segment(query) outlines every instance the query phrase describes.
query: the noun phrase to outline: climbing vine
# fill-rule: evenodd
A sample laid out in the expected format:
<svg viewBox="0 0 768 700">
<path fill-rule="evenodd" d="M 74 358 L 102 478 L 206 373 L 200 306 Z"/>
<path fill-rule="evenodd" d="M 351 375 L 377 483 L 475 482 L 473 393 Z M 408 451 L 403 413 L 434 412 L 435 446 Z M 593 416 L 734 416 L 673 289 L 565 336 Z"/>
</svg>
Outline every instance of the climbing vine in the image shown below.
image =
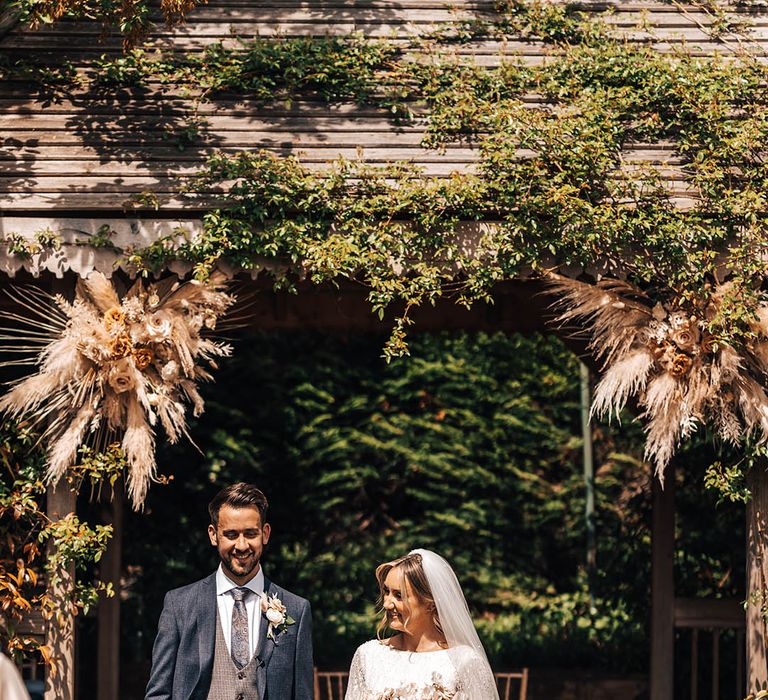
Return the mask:
<svg viewBox="0 0 768 700">
<path fill-rule="evenodd" d="M 127 0 L 117 3 L 110 0 L 13 0 L 8 11 L 13 13 L 18 21 L 28 25 L 34 29 L 44 25 L 49 25 L 62 19 L 91 20 L 98 21 L 106 31 L 117 31 L 122 36 L 126 49 L 145 39 L 157 19 L 153 16 L 155 8 L 148 0 Z M 161 0 L 159 4 L 162 19 L 169 26 L 180 23 L 197 6 L 201 4 L 200 0 Z"/>
<path fill-rule="evenodd" d="M 344 68 L 321 96 L 327 100 L 345 97 L 381 103 L 398 119 L 423 120 L 427 125 L 424 147 L 441 148 L 460 139 L 475 143 L 480 157 L 475 172 L 442 179 L 425 177 L 406 163 L 376 169 L 361 162 L 339 160 L 322 173 L 311 172 L 295 157 L 279 158 L 267 153 L 216 154 L 191 184 L 190 190 L 200 192 L 225 184 L 225 205 L 206 215 L 203 235 L 177 249 L 134 251 L 132 262 L 155 269 L 177 256 L 193 263 L 202 277 L 222 255 L 247 268 L 256 256 L 274 257 L 286 263 L 277 276 L 282 285 L 305 275 L 319 283 L 349 276 L 369 286 L 374 312 L 399 304 L 398 329 L 403 330 L 408 309 L 449 294 L 464 304 L 490 299 L 493 283 L 529 271 L 542 272 L 552 264 L 566 264 L 625 278 L 652 291 L 658 299 L 693 311 L 705 307 L 716 286 L 729 278 L 731 290 L 709 327 L 720 341 L 735 342 L 749 334 L 755 308 L 763 297 L 766 172 L 762 150 L 767 134 L 765 68 L 746 53 L 735 59 L 698 59 L 684 53 L 671 57 L 615 37 L 602 22 L 541 3 L 508 3 L 502 6 L 502 19 L 483 31 L 531 34 L 534 26 L 553 54 L 543 67 L 527 67 L 512 59 L 491 70 L 464 62 L 442 46 L 445 37 L 430 38 L 426 60 L 417 61 L 353 39 L 345 55 L 339 43 L 323 46 Z M 218 48 L 194 63 L 194 81 L 261 96 L 291 94 L 308 81 L 300 65 L 290 86 L 276 67 L 256 86 L 251 54 L 238 58 Z M 664 163 L 628 162 L 631 147 L 646 143 L 662 143 Z M 495 222 L 468 245 L 456 225 L 468 220 Z M 354 55 L 360 60 L 355 83 L 341 84 Z M 544 97 L 538 109 L 523 99 L 533 91 Z M 389 344 L 389 355 L 407 351 L 404 341 Z M 675 196 L 689 198 L 689 208 L 676 207 Z M 665 169 L 679 182 L 670 190 Z M 282 47 L 285 56 L 293 56 L 293 47 Z M 255 53 L 262 58 L 269 53 L 261 46 Z M 269 61 L 281 62 L 274 48 Z"/>
<path fill-rule="evenodd" d="M 377 169 L 356 161 L 336 161 L 322 174 L 309 170 L 295 157 L 280 158 L 268 153 L 215 154 L 186 187 L 188 194 L 224 187 L 223 205 L 206 214 L 203 235 L 176 247 L 165 241 L 125 253 L 139 271 L 156 271 L 176 257 L 192 263 L 198 276 L 205 276 L 222 255 L 247 269 L 259 255 L 283 261 L 275 275 L 279 284 L 289 286 L 301 276 L 321 283 L 351 277 L 368 286 L 374 312 L 395 309 L 395 333 L 385 352 L 389 356 L 405 353 L 409 310 L 447 295 L 466 305 L 491 298 L 496 281 L 561 265 L 579 266 L 592 274 L 619 276 L 651 291 L 657 300 L 699 313 L 726 278 L 729 288 L 708 329 L 721 342 L 738 343 L 750 337 L 764 277 L 766 171 L 763 148 L 768 132 L 766 70 L 746 49 L 728 58 L 697 58 L 685 52 L 667 56 L 642 43 L 629 43 L 610 28 L 608 14 L 585 13 L 574 5 L 522 0 L 503 0 L 492 18 L 462 22 L 417 38 L 406 49 L 359 37 L 247 41 L 235 49 L 214 45 L 201 54 L 162 56 L 135 50 L 117 59 L 98 62 L 90 79 L 103 85 L 140 85 L 152 79 L 189 87 L 198 103 L 226 90 L 270 102 L 310 94 L 323 101 L 351 100 L 384 107 L 395 121 L 425 123 L 424 148 L 441 149 L 461 140 L 475 145 L 479 158 L 473 173 L 430 179 L 402 162 Z M 453 44 L 485 38 L 540 41 L 549 53 L 543 66 L 525 66 L 513 57 L 492 68 L 479 66 L 454 53 Z M 714 38 L 747 32 L 743 16 L 727 12 L 723 2 L 697 2 Z M 492 221 L 481 233 L 466 234 L 461 221 Z M 186 137 L 190 142 L 205 125 L 200 118 Z M 651 159 L 632 156 L 647 144 Z M 541 96 L 537 104 L 525 100 L 531 93 Z"/>
<path fill-rule="evenodd" d="M 111 585 L 93 579 L 92 567 L 102 557 L 112 532 L 111 526 L 92 526 L 72 514 L 59 520 L 51 521 L 45 513 L 45 455 L 37 436 L 23 425 L 6 422 L 0 428 L 0 536 L 4 543 L 0 562 L 0 647 L 12 654 L 38 654 L 46 662 L 50 661 L 50 649 L 36 637 L 24 633 L 20 623 L 35 611 L 47 620 L 64 611 L 50 597 L 46 584 L 56 584 L 72 564 L 75 568 L 75 579 L 66 604 L 70 614 L 86 613 L 97 601 L 100 595 L 114 595 Z M 91 482 L 100 484 L 104 480 L 114 482 L 115 467 L 120 468 L 125 459 L 113 451 L 98 457 L 84 453 L 82 463 L 68 475 L 70 484 L 74 489 L 86 475 Z M 51 544 L 47 557 L 42 557 L 46 543 Z"/>
</svg>

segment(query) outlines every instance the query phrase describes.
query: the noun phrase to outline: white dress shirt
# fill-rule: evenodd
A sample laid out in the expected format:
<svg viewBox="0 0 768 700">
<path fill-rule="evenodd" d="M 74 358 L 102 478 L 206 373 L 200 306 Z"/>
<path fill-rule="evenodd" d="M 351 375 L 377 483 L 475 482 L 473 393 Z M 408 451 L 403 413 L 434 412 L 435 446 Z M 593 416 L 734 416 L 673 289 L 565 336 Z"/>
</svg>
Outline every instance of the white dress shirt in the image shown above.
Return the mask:
<svg viewBox="0 0 768 700">
<path fill-rule="evenodd" d="M 250 581 L 242 586 L 251 590 L 255 594 L 247 596 L 245 604 L 248 617 L 249 639 L 249 658 L 253 656 L 256 650 L 262 614 L 260 604 L 261 599 L 264 595 L 264 578 L 263 569 L 259 565 L 259 571 Z M 234 599 L 229 591 L 239 586 L 226 576 L 220 564 L 216 574 L 216 588 L 218 612 L 225 642 L 231 655 L 231 636 L 232 614 L 234 606 Z"/>
</svg>

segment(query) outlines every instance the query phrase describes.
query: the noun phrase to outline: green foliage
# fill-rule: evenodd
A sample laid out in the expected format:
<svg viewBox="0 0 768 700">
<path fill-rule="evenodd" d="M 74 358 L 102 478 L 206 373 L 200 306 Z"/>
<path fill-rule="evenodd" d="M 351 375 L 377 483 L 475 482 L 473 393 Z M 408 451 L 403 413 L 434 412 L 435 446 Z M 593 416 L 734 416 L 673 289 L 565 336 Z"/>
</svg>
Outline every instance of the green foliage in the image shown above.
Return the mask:
<svg viewBox="0 0 768 700">
<path fill-rule="evenodd" d="M 160 55 L 136 49 L 117 59 L 99 61 L 90 79 L 107 86 L 136 86 L 152 79 L 185 87 L 198 101 L 233 92 L 269 102 L 306 96 L 324 101 L 349 100 L 385 108 L 395 122 L 423 119 L 428 127 L 423 146 L 438 149 L 460 140 L 476 142 L 480 157 L 475 174 L 429 179 L 405 163 L 378 168 L 340 160 L 321 173 L 312 172 L 295 159 L 252 153 L 214 155 L 188 187 L 192 191 L 223 188 L 223 206 L 207 213 L 203 237 L 174 251 L 166 242 L 127 254 L 140 273 L 151 274 L 177 257 L 191 263 L 201 278 L 223 257 L 249 270 L 263 256 L 286 264 L 275 277 L 278 286 L 290 286 L 299 277 L 321 282 L 352 278 L 368 285 L 373 313 L 392 311 L 393 333 L 384 350 L 388 358 L 408 353 L 407 333 L 413 308 L 447 296 L 464 305 L 491 298 L 494 283 L 529 271 L 542 272 L 555 264 L 574 265 L 631 280 L 657 299 L 703 317 L 713 292 L 727 277 L 731 284 L 709 326 L 716 340 L 737 345 L 750 338 L 756 305 L 763 299 L 767 178 L 762 149 L 768 135 L 766 67 L 745 50 L 729 59 L 694 57 L 683 50 L 671 56 L 620 38 L 600 13 L 583 11 L 579 6 L 527 0 L 497 2 L 495 17 L 451 25 L 417 38 L 406 49 L 356 36 L 251 41 L 231 49 L 217 44 L 200 53 Z M 485 37 L 541 42 L 549 53 L 544 65 L 527 67 L 508 59 L 498 68 L 481 67 L 458 56 L 452 45 Z M 696 7 L 705 14 L 714 39 L 724 41 L 747 28 L 733 25 L 722 2 L 701 2 Z M 673 163 L 654 166 L 627 160 L 628 149 L 641 143 L 663 143 Z M 196 141 L 207 125 L 192 113 L 167 135 L 181 150 Z M 455 228 L 459 220 L 494 222 L 482 232 L 466 236 Z M 158 207 L 158 201 L 147 191 L 130 205 Z M 677 207 L 675 188 L 694 199 L 688 208 Z M 670 190 L 664 171 L 671 168 L 679 183 Z M 536 107 L 523 99 L 532 92 L 545 100 Z M 421 52 L 416 61 L 408 50 Z"/>
<path fill-rule="evenodd" d="M 92 567 L 101 557 L 112 534 L 111 526 L 92 526 L 72 514 L 52 522 L 45 513 L 45 455 L 37 435 L 24 425 L 8 421 L 0 425 L 0 538 L 5 544 L 0 560 L 0 644 L 10 653 L 39 654 L 46 661 L 50 659 L 50 650 L 34 638 L 21 636 L 17 631 L 19 623 L 33 611 L 39 612 L 47 619 L 54 619 L 59 612 L 45 588 L 69 579 L 68 569 L 73 564 L 76 570 L 66 608 L 73 614 L 85 613 L 96 603 L 100 595 L 113 596 L 112 586 L 92 579 Z M 97 487 L 101 478 L 113 480 L 116 470 L 121 470 L 123 465 L 117 452 L 112 448 L 105 454 L 84 453 L 84 461 L 69 476 L 78 486 L 85 477 Z M 42 567 L 42 545 L 47 542 L 51 545 Z"/>
<path fill-rule="evenodd" d="M 151 7 L 149 0 L 133 0 L 126 2 L 114 2 L 114 0 L 11 0 L 10 11 L 16 14 L 21 22 L 29 25 L 33 28 L 54 23 L 64 18 L 99 21 L 106 28 L 118 31 L 123 37 L 126 49 L 145 38 L 153 26 Z M 159 4 L 166 24 L 170 25 L 183 21 L 186 15 L 199 4 L 199 0 L 161 0 Z"/>
<path fill-rule="evenodd" d="M 208 46 L 203 53 L 167 57 L 147 54 L 143 49 L 135 49 L 116 59 L 103 58 L 96 64 L 92 79 L 97 84 L 126 87 L 144 84 L 151 79 L 186 85 L 204 97 L 213 96 L 221 92 L 245 94 L 267 102 L 292 99 L 299 95 L 308 95 L 327 101 L 351 99 L 359 103 L 370 101 L 378 85 L 379 75 L 400 52 L 385 42 L 372 41 L 353 36 L 349 37 L 301 38 L 243 41 L 235 49 L 219 44 Z"/>
<path fill-rule="evenodd" d="M 584 589 L 573 592 L 533 594 L 528 598 L 522 598 L 515 613 L 503 613 L 492 620 L 484 618 L 478 626 L 489 654 L 497 659 L 498 667 L 514 668 L 519 665 L 518 659 L 525 658 L 530 666 L 545 668 L 554 664 L 577 668 L 616 668 L 616 649 L 640 649 L 646 643 L 641 625 L 633 612 L 620 600 L 592 600 Z M 624 664 L 631 669 L 635 664 Z"/>
<path fill-rule="evenodd" d="M 63 518 L 49 522 L 40 534 L 40 542 L 50 541 L 52 547 L 46 559 L 47 583 L 51 586 L 58 586 L 67 578 L 64 573 L 71 563 L 77 569 L 84 570 L 90 565 L 100 560 L 112 535 L 111 525 L 92 527 L 81 521 L 75 514 L 69 514 Z M 73 613 L 80 607 L 85 615 L 91 606 L 97 603 L 100 593 L 110 596 L 115 595 L 111 584 L 106 584 L 100 581 L 86 583 L 82 581 L 76 581 L 72 594 Z"/>
<path fill-rule="evenodd" d="M 81 446 L 78 451 L 80 458 L 78 463 L 69 470 L 67 477 L 73 489 L 80 493 L 85 482 L 89 483 L 91 500 L 101 498 L 102 494 L 101 490 L 104 485 L 108 485 L 114 497 L 114 487 L 119 478 L 127 471 L 128 465 L 126 456 L 119 443 L 112 443 L 107 445 L 104 451 L 99 452 L 86 445 Z"/>
<path fill-rule="evenodd" d="M 0 53 L 0 80 L 26 80 L 48 89 L 53 90 L 71 86 L 78 82 L 78 77 L 74 65 L 68 61 L 60 62 L 54 67 L 19 59 L 13 60 L 6 54 Z"/>
<path fill-rule="evenodd" d="M 87 238 L 83 239 L 76 239 L 75 244 L 81 246 L 87 246 L 96 249 L 105 249 L 113 251 L 120 254 L 123 250 L 116 246 L 112 239 L 116 232 L 108 222 L 99 226 L 95 234 L 87 234 Z"/>
<path fill-rule="evenodd" d="M 377 74 L 398 51 L 386 42 L 368 41 L 360 37 L 327 37 L 322 39 L 300 38 L 283 41 L 271 41 L 259 40 L 247 43 L 237 49 L 225 48 L 221 45 L 209 47 L 200 59 L 191 59 L 187 68 L 193 80 L 199 80 L 202 88 L 211 93 L 226 91 L 252 95 L 258 99 L 269 101 L 294 97 L 298 94 L 314 93 L 323 100 L 328 101 L 350 98 L 358 102 L 364 102 L 370 99 L 377 85 Z"/>
<path fill-rule="evenodd" d="M 552 47 L 552 54 L 542 67 L 526 67 L 508 60 L 495 70 L 468 63 L 451 51 L 452 36 L 436 34 L 414 41 L 427 57 L 416 62 L 384 43 L 350 38 L 259 41 L 231 50 L 217 45 L 201 55 L 147 61 L 140 52 L 104 68 L 136 77 L 133 71 L 199 87 L 201 99 L 225 89 L 267 100 L 290 99 L 302 94 L 380 104 L 397 120 L 424 119 L 428 127 L 423 146 L 438 149 L 463 138 L 477 143 L 480 157 L 476 174 L 430 179 L 408 164 L 398 163 L 379 168 L 340 159 L 321 173 L 312 172 L 293 157 L 248 153 L 214 155 L 189 187 L 194 192 L 223 187 L 225 205 L 206 214 L 204 235 L 174 250 L 133 251 L 131 259 L 145 275 L 176 257 L 193 264 L 197 275 L 204 278 L 221 257 L 248 270 L 263 256 L 283 262 L 275 284 L 289 287 L 300 276 L 319 283 L 352 277 L 368 286 L 372 310 L 380 315 L 392 309 L 394 334 L 384 348 L 387 358 L 406 353 L 411 309 L 447 296 L 464 305 L 491 298 L 494 283 L 527 271 L 542 272 L 556 262 L 629 278 L 656 298 L 702 316 L 714 290 L 727 276 L 732 284 L 710 325 L 716 340 L 736 344 L 749 339 L 756 306 L 762 299 L 766 177 L 762 149 L 768 135 L 766 67 L 745 54 L 731 60 L 696 58 L 684 53 L 671 57 L 615 37 L 603 22 L 568 5 L 513 1 L 499 4 L 497 19 L 467 28 L 468 33 L 541 40 Z M 641 142 L 666 142 L 685 187 L 697 193 L 693 207 L 679 208 L 659 166 L 626 162 L 626 149 Z M 480 232 L 466 235 L 456 226 L 460 220 L 494 222 Z M 533 90 L 547 101 L 535 109 L 522 98 Z"/>
<path fill-rule="evenodd" d="M 45 251 L 55 251 L 60 250 L 62 243 L 62 237 L 55 233 L 49 228 L 45 228 L 35 232 L 33 238 L 29 239 L 20 234 L 11 232 L 5 234 L 2 240 L 7 247 L 8 253 L 24 259 L 29 259 L 34 255 L 39 254 Z"/>
<path fill-rule="evenodd" d="M 742 464 L 725 465 L 718 461 L 708 467 L 705 475 L 704 484 L 706 488 L 717 491 L 721 500 L 746 503 L 750 500 L 751 495 Z"/>
<path fill-rule="evenodd" d="M 146 79 L 147 74 L 152 68 L 152 63 L 143 49 L 135 48 L 115 59 L 110 59 L 104 54 L 95 63 L 95 74 L 93 81 L 95 85 L 105 87 L 127 87 L 141 85 Z"/>
</svg>

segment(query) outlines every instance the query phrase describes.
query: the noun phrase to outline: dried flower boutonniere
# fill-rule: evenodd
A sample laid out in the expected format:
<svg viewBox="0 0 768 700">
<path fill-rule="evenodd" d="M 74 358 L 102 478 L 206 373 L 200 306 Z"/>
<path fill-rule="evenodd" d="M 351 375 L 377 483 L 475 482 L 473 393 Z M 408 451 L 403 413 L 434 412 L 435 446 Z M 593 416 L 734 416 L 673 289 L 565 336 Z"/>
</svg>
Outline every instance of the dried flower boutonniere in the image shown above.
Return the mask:
<svg viewBox="0 0 768 700">
<path fill-rule="evenodd" d="M 270 596 L 262 597 L 261 604 L 262 609 L 269 623 L 267 637 L 277 643 L 276 636 L 287 631 L 288 626 L 295 624 L 295 620 L 288 615 L 285 606 L 275 593 Z"/>
</svg>

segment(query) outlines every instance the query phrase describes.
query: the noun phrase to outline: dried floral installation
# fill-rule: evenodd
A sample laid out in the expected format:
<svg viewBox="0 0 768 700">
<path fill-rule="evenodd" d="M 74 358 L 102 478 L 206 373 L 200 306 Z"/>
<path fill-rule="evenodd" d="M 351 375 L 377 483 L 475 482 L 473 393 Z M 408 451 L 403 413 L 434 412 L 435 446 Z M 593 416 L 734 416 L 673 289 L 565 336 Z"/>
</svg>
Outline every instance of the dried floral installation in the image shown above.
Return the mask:
<svg viewBox="0 0 768 700">
<path fill-rule="evenodd" d="M 549 282 L 560 298 L 554 305 L 560 312 L 555 322 L 563 324 L 575 321 L 586 325 L 591 337 L 589 347 L 603 364 L 603 374 L 595 389 L 591 412 L 600 416 L 617 416 L 630 398 L 637 399 L 646 432 L 646 458 L 653 461 L 658 476 L 663 481 L 664 469 L 682 440 L 687 438 L 701 425 L 707 424 L 725 441 L 738 444 L 750 433 L 762 441 L 768 440 L 768 396 L 763 386 L 768 373 L 768 306 L 760 306 L 751 329 L 753 339 L 738 349 L 713 337 L 708 331 L 709 321 L 716 313 L 728 289 L 727 283 L 715 291 L 706 307 L 692 314 L 675 307 L 652 302 L 640 289 L 626 282 L 606 279 L 594 284 L 552 275 Z"/>
<path fill-rule="evenodd" d="M 32 287 L 11 289 L 8 294 L 28 312 L 24 316 L 10 312 L 0 313 L 9 326 L 0 330 L 0 350 L 19 353 L 23 357 L 3 364 L 34 364 L 40 370 L 22 380 L 0 399 L 0 409 L 15 417 L 26 417 L 42 428 L 48 455 L 48 479 L 55 484 L 76 461 L 78 450 L 84 443 L 99 448 L 119 438 L 129 465 L 127 486 L 134 508 L 142 506 L 151 480 L 155 477 L 155 426 L 159 420 L 172 444 L 186 433 L 186 402 L 191 402 L 196 417 L 205 407 L 196 382 L 213 378 L 200 362 L 216 369 L 215 357 L 230 356 L 230 346 L 205 337 L 235 300 L 223 290 L 223 278 L 213 276 L 208 283 L 168 279 L 146 286 L 139 278 L 121 300 L 110 280 L 95 272 L 86 280 L 79 280 L 75 301 L 70 303 L 60 295 L 53 296 Z"/>
</svg>

